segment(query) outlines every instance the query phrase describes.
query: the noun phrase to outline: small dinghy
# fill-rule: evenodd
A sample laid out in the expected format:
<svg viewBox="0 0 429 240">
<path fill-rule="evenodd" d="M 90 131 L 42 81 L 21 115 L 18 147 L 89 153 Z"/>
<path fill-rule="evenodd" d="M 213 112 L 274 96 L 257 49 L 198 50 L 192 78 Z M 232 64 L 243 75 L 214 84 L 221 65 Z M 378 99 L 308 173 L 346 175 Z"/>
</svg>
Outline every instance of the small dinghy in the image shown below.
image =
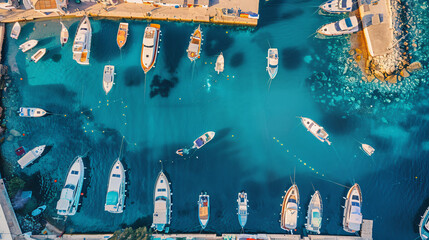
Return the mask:
<svg viewBox="0 0 429 240">
<path fill-rule="evenodd" d="M 301 119 L 302 124 L 307 128 L 307 130 L 311 132 L 319 141 L 328 143 L 328 145 L 331 145 L 331 143 L 328 138 L 329 136 L 329 135 L 325 130 L 324 128 L 319 125 L 314 121 L 311 119 L 303 117 L 300 117 Z"/>
<path fill-rule="evenodd" d="M 317 33 L 327 36 L 336 36 L 354 33 L 358 31 L 359 31 L 359 22 L 356 16 L 351 16 L 353 17 L 343 19 L 336 22 L 330 23 L 323 26 L 319 29 L 318 28 Z"/>
<path fill-rule="evenodd" d="M 63 23 L 61 21 L 60 23 L 62 27 L 61 29 L 60 38 L 61 46 L 64 46 L 67 42 L 69 37 L 69 33 L 67 29 Z"/>
<path fill-rule="evenodd" d="M 117 37 L 117 44 L 120 49 L 124 46 L 127 40 L 128 33 L 128 29 L 129 25 L 128 23 L 120 23 L 118 30 Z"/>
<path fill-rule="evenodd" d="M 38 40 L 30 40 L 20 45 L 19 48 L 20 50 L 21 48 L 22 52 L 26 52 L 31 49 L 35 47 L 38 44 Z"/>
<path fill-rule="evenodd" d="M 47 145 L 42 145 L 35 148 L 28 152 L 22 157 L 18 160 L 18 163 L 21 167 L 23 169 L 34 161 L 41 156 L 46 146 Z"/>
<path fill-rule="evenodd" d="M 36 63 L 44 56 L 46 52 L 46 48 L 42 48 L 44 49 L 39 49 L 31 58 L 31 60 L 35 62 Z"/>
<path fill-rule="evenodd" d="M 361 149 L 369 156 L 371 156 L 375 151 L 375 149 L 371 146 L 367 144 L 361 144 Z"/>
<path fill-rule="evenodd" d="M 219 56 L 218 55 L 215 67 L 215 71 L 219 74 L 219 73 L 224 71 L 224 57 L 222 51 Z"/>
<path fill-rule="evenodd" d="M 46 115 L 47 113 L 46 111 L 40 108 L 31 108 L 21 107 L 19 111 L 19 116 L 22 117 L 42 117 Z"/>
<path fill-rule="evenodd" d="M 115 67 L 112 65 L 107 65 L 104 67 L 103 80 L 103 88 L 106 94 L 107 95 L 110 91 L 111 90 L 114 83 L 114 78 L 115 72 L 114 74 Z"/>
<path fill-rule="evenodd" d="M 270 79 L 274 79 L 277 74 L 278 70 L 278 49 L 276 48 L 270 48 L 268 49 L 267 64 L 267 68 L 266 68 L 270 77 Z"/>
<path fill-rule="evenodd" d="M 14 22 L 16 23 L 14 24 L 11 32 L 10 37 L 14 39 L 18 39 L 19 35 L 20 35 L 21 27 L 19 23 L 18 22 Z"/>
<path fill-rule="evenodd" d="M 33 216 L 37 216 L 43 212 L 46 208 L 46 205 L 42 205 L 44 206 L 41 206 L 36 209 L 32 211 L 31 215 Z"/>
<path fill-rule="evenodd" d="M 208 132 L 207 132 L 195 140 L 194 143 L 193 148 L 195 148 L 199 149 L 212 140 L 215 135 L 215 132 L 211 131 L 210 131 Z"/>
</svg>

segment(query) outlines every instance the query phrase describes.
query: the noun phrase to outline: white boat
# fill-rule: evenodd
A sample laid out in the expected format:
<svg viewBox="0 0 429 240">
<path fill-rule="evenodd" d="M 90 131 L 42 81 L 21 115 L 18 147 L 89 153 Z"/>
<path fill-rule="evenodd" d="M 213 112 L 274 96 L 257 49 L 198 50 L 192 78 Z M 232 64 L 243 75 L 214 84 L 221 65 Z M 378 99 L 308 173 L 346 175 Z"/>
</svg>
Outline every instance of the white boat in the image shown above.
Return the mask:
<svg viewBox="0 0 429 240">
<path fill-rule="evenodd" d="M 278 71 L 278 57 L 279 59 L 278 53 L 278 49 L 276 48 L 270 48 L 268 49 L 267 64 L 267 70 L 271 79 L 274 79 Z"/>
<path fill-rule="evenodd" d="M 23 169 L 34 161 L 41 156 L 46 146 L 47 145 L 42 145 L 35 148 L 28 152 L 22 157 L 18 160 L 18 163 L 21 167 Z"/>
<path fill-rule="evenodd" d="M 359 22 L 356 16 L 351 17 L 340 20 L 336 22 L 330 23 L 323 26 L 317 30 L 318 33 L 327 36 L 335 36 L 349 34 L 359 31 Z"/>
<path fill-rule="evenodd" d="M 238 205 L 238 212 L 237 212 L 239 223 L 243 229 L 247 222 L 248 212 L 248 203 L 247 194 L 245 191 L 241 191 L 243 192 L 238 193 L 238 197 L 237 201 Z"/>
<path fill-rule="evenodd" d="M 56 205 L 57 213 L 58 215 L 71 216 L 76 214 L 79 203 L 81 193 L 84 179 L 84 165 L 83 160 L 81 156 L 77 156 L 74 160 L 69 170 L 63 189 L 62 189 L 60 198 Z"/>
<path fill-rule="evenodd" d="M 32 211 L 31 215 L 33 216 L 37 216 L 43 212 L 46 208 L 46 205 L 42 205 L 44 206 L 41 206 L 36 209 Z"/>
<path fill-rule="evenodd" d="M 361 191 L 359 186 L 357 183 L 352 186 L 348 192 L 347 197 L 346 199 L 345 197 L 345 202 L 343 218 L 343 229 L 347 232 L 354 233 L 360 231 L 362 222 L 362 215 L 361 211 L 362 197 Z"/>
<path fill-rule="evenodd" d="M 320 9 L 328 13 L 333 13 L 337 14 L 342 13 L 347 13 L 352 11 L 353 1 L 351 0 L 330 0 L 320 5 Z"/>
<path fill-rule="evenodd" d="M 141 61 L 141 65 L 143 69 L 143 70 L 146 74 L 154 65 L 155 64 L 158 52 L 159 43 L 160 37 L 160 25 L 158 24 L 150 24 L 150 25 L 146 27 L 144 35 L 142 44 Z"/>
<path fill-rule="evenodd" d="M 188 57 L 191 61 L 192 62 L 199 58 L 200 58 L 200 54 L 202 41 L 202 32 L 200 26 L 198 26 L 198 28 L 194 30 L 194 31 L 190 38 L 191 39 L 189 43 L 187 51 L 187 55 Z"/>
<path fill-rule="evenodd" d="M 307 222 L 305 225 L 307 231 L 314 232 L 318 234 L 320 234 L 321 224 L 322 226 L 322 216 L 323 210 L 322 199 L 320 194 L 319 191 L 315 191 L 315 192 L 312 196 L 308 207 L 307 218 Z"/>
<path fill-rule="evenodd" d="M 371 146 L 367 144 L 361 144 L 361 149 L 369 156 L 371 156 L 375 151 L 375 149 Z"/>
<path fill-rule="evenodd" d="M 67 42 L 69 37 L 69 33 L 67 29 L 63 23 L 61 22 L 60 21 L 61 27 L 62 25 L 60 36 L 60 40 L 61 46 L 64 46 Z"/>
<path fill-rule="evenodd" d="M 298 212 L 299 202 L 299 192 L 298 188 L 296 184 L 293 184 L 288 190 L 283 198 L 281 217 L 281 228 L 284 230 L 291 231 L 295 229 L 297 225 Z"/>
<path fill-rule="evenodd" d="M 46 111 L 40 108 L 32 108 L 20 107 L 19 114 L 20 117 L 42 117 L 46 115 L 47 113 Z"/>
<path fill-rule="evenodd" d="M 35 62 L 36 64 L 46 53 L 46 48 L 41 48 L 43 49 L 39 49 L 35 54 L 31 56 L 31 60 Z"/>
<path fill-rule="evenodd" d="M 124 208 L 125 198 L 125 171 L 123 166 L 119 158 L 117 158 L 110 171 L 108 187 L 106 198 L 105 207 L 105 211 L 112 213 L 122 213 Z"/>
<path fill-rule="evenodd" d="M 0 9 L 10 10 L 15 9 L 15 5 L 14 7 L 11 0 L 6 1 L 8 2 L 4 2 L 0 3 Z"/>
<path fill-rule="evenodd" d="M 124 46 L 127 40 L 128 35 L 128 31 L 129 25 L 128 23 L 120 23 L 118 30 L 117 37 L 117 44 L 120 49 Z"/>
<path fill-rule="evenodd" d="M 192 148 L 196 148 L 199 149 L 212 140 L 215 135 L 215 132 L 211 131 L 207 132 L 198 138 L 194 141 L 194 144 Z"/>
<path fill-rule="evenodd" d="M 90 49 L 91 45 L 92 31 L 90 23 L 90 22 L 87 15 L 81 21 L 76 32 L 76 33 L 73 45 L 73 58 L 78 64 L 85 65 L 89 65 Z"/>
<path fill-rule="evenodd" d="M 103 88 L 106 94 L 107 95 L 110 91 L 112 88 L 114 83 L 115 67 L 112 65 L 107 65 L 104 67 L 103 78 Z"/>
<path fill-rule="evenodd" d="M 157 231 L 163 231 L 166 225 L 170 224 L 171 218 L 171 205 L 172 207 L 171 198 L 170 183 L 162 170 L 158 176 L 156 182 L 154 192 L 154 208 L 152 228 L 153 228 Z"/>
<path fill-rule="evenodd" d="M 202 192 L 199 196 L 198 206 L 199 220 L 202 229 L 205 229 L 208 223 L 210 215 L 210 197 L 205 191 L 204 193 Z"/>
<path fill-rule="evenodd" d="M 428 207 L 425 212 L 421 218 L 419 225 L 419 233 L 422 240 L 426 240 L 429 239 L 429 207 Z"/>
<path fill-rule="evenodd" d="M 322 142 L 327 142 L 330 146 L 331 144 L 331 143 L 328 138 L 329 136 L 329 135 L 325 130 L 325 129 L 312 120 L 308 118 L 302 117 L 300 117 L 302 123 L 307 129 L 309 131 L 318 139 Z"/>
<path fill-rule="evenodd" d="M 38 44 L 38 40 L 30 40 L 28 41 L 27 41 L 19 46 L 19 50 L 20 49 L 23 51 L 21 52 L 25 52 L 33 48 Z"/>
<path fill-rule="evenodd" d="M 219 73 L 224 71 L 224 57 L 222 51 L 219 56 L 217 58 L 215 67 L 215 71 L 219 74 Z"/>
<path fill-rule="evenodd" d="M 12 30 L 10 36 L 10 37 L 14 39 L 18 39 L 19 35 L 20 35 L 21 27 L 19 23 L 17 22 L 15 22 L 14 26 L 13 24 Z"/>
</svg>

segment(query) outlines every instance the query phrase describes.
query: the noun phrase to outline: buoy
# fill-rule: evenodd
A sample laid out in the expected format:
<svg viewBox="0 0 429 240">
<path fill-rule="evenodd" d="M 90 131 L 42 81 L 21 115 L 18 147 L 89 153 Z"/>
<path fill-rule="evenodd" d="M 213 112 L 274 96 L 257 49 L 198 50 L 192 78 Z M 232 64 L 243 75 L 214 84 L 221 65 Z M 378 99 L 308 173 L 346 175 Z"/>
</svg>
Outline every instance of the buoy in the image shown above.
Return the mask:
<svg viewBox="0 0 429 240">
<path fill-rule="evenodd" d="M 23 78 L 20 78 L 20 80 L 23 80 Z"/>
<path fill-rule="evenodd" d="M 57 179 L 55 179 L 54 181 L 56 184 L 57 180 Z"/>
<path fill-rule="evenodd" d="M 85 194 L 81 193 L 81 197 L 82 196 Z"/>
<path fill-rule="evenodd" d="M 25 136 L 25 133 L 21 134 L 24 136 Z"/>
</svg>

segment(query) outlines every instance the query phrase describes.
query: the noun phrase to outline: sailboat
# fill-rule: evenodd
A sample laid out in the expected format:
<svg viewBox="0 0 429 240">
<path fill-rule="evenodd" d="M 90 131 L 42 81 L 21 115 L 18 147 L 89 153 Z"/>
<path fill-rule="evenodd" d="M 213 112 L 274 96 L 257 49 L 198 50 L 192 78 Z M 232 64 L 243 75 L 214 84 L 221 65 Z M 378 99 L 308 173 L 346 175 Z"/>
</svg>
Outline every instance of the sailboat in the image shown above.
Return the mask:
<svg viewBox="0 0 429 240">
<path fill-rule="evenodd" d="M 315 192 L 312 196 L 308 207 L 307 218 L 307 222 L 305 225 L 306 229 L 310 232 L 314 232 L 318 234 L 320 234 L 320 230 L 322 223 L 322 216 L 323 210 L 322 199 L 320 194 L 319 191 L 315 191 Z"/>
<path fill-rule="evenodd" d="M 277 74 L 278 70 L 278 49 L 276 48 L 270 48 L 268 49 L 267 64 L 267 68 L 266 68 L 270 77 L 270 79 L 274 79 Z"/>
<path fill-rule="evenodd" d="M 58 215 L 71 216 L 76 214 L 79 203 L 81 193 L 84 179 L 84 165 L 83 160 L 81 156 L 77 156 L 74 160 L 72 165 L 69 170 L 64 186 L 61 192 L 61 195 L 56 207 Z"/>
<path fill-rule="evenodd" d="M 128 23 L 120 23 L 118 30 L 117 37 L 117 44 L 120 49 L 124 46 L 127 40 L 128 35 L 128 31 L 129 25 Z"/>
<path fill-rule="evenodd" d="M 194 31 L 190 38 L 190 42 L 188 47 L 187 52 L 188 57 L 191 61 L 192 62 L 199 58 L 200 56 L 201 47 L 202 41 L 202 32 L 200 28 L 200 26 L 198 26 L 198 28 L 194 30 Z"/>
<path fill-rule="evenodd" d="M 76 33 L 73 45 L 73 58 L 78 64 L 85 65 L 89 65 L 90 49 L 91 46 L 92 30 L 88 16 L 84 16 L 84 17 L 81 21 L 76 32 Z"/>
<path fill-rule="evenodd" d="M 166 225 L 170 224 L 171 218 L 171 211 L 172 213 L 171 206 L 172 206 L 171 199 L 170 184 L 165 174 L 161 170 L 157 178 L 154 191 L 154 205 L 153 222 L 151 227 L 158 231 L 163 231 Z"/>
<path fill-rule="evenodd" d="M 371 146 L 367 144 L 363 144 L 362 142 L 361 147 L 362 151 L 363 151 L 369 156 L 371 156 L 375 151 L 375 149 Z"/>
<path fill-rule="evenodd" d="M 33 48 L 38 44 L 38 40 L 29 40 L 19 46 L 19 50 L 20 48 L 22 51 L 23 52 L 27 52 L 27 51 L 32 49 Z"/>
<path fill-rule="evenodd" d="M 150 24 L 150 25 L 146 27 L 144 35 L 142 44 L 141 61 L 141 65 L 143 69 L 143 70 L 146 74 L 154 65 L 156 61 L 157 56 L 160 37 L 160 25 L 158 24 Z"/>
<path fill-rule="evenodd" d="M 241 191 L 243 192 L 238 193 L 238 197 L 237 201 L 238 205 L 238 212 L 237 212 L 239 223 L 243 229 L 247 222 L 248 210 L 248 203 L 247 194 L 245 191 Z"/>
<path fill-rule="evenodd" d="M 216 133 L 212 131 L 208 131 L 210 132 L 207 132 L 195 140 L 194 143 L 193 148 L 195 148 L 199 149 L 209 142 L 214 138 L 215 134 Z"/>
<path fill-rule="evenodd" d="M 288 190 L 285 195 L 283 199 L 281 215 L 281 228 L 284 230 L 290 231 L 295 229 L 297 225 L 298 212 L 299 202 L 299 192 L 298 188 L 296 184 L 293 184 Z"/>
<path fill-rule="evenodd" d="M 329 135 L 325 130 L 324 128 L 319 125 L 314 121 L 311 119 L 303 117 L 300 117 L 301 119 L 302 124 L 307 128 L 307 130 L 311 132 L 316 138 L 322 142 L 327 142 L 329 146 L 331 143 L 328 138 L 329 136 Z"/>
<path fill-rule="evenodd" d="M 42 145 L 35 148 L 28 152 L 22 157 L 18 160 L 18 163 L 21 167 L 23 169 L 34 161 L 41 156 L 46 146 L 47 145 Z"/>
<path fill-rule="evenodd" d="M 122 213 L 124 208 L 125 198 L 125 171 L 123 166 L 119 158 L 117 158 L 110 171 L 108 187 L 106 198 L 105 207 L 105 211 L 112 213 Z"/>
<path fill-rule="evenodd" d="M 208 223 L 210 215 L 210 196 L 206 193 L 208 192 L 202 192 L 199 196 L 198 206 L 199 220 L 202 229 L 205 229 Z"/>
<path fill-rule="evenodd" d="M 335 13 L 335 14 L 351 12 L 352 10 L 353 1 L 351 0 L 330 0 L 320 5 L 320 9 L 328 13 Z"/>
<path fill-rule="evenodd" d="M 112 65 L 107 65 L 104 67 L 103 78 L 103 88 L 106 94 L 107 95 L 110 91 L 112 88 L 114 83 L 115 67 Z"/>
<path fill-rule="evenodd" d="M 60 21 L 61 27 L 62 25 L 60 36 L 60 40 L 61 46 L 64 46 L 67 42 L 69 37 L 69 33 L 67 29 L 63 23 L 61 22 Z"/>
<path fill-rule="evenodd" d="M 19 112 L 19 116 L 22 117 L 42 117 L 46 115 L 47 113 L 46 111 L 40 108 L 34 108 L 20 107 Z"/>
<path fill-rule="evenodd" d="M 356 182 L 349 190 L 347 196 L 347 198 L 345 198 L 345 202 L 343 218 L 343 227 L 344 231 L 348 232 L 353 233 L 360 231 L 362 222 L 362 215 L 361 211 L 362 197 L 361 191 L 359 186 Z"/>
<path fill-rule="evenodd" d="M 419 224 L 419 231 L 420 237 L 424 240 L 425 240 L 429 238 L 429 207 L 428 207 L 425 212 L 421 218 L 421 220 Z"/>
<path fill-rule="evenodd" d="M 336 22 L 330 23 L 323 26 L 319 29 L 318 28 L 317 33 L 328 36 L 337 36 L 341 35 L 350 34 L 359 31 L 359 22 L 356 16 L 351 16 L 353 17 L 343 19 Z"/>
<path fill-rule="evenodd" d="M 224 57 L 222 51 L 219 56 L 218 55 L 215 67 L 215 71 L 219 74 L 219 73 L 224 71 Z"/>
<path fill-rule="evenodd" d="M 13 24 L 12 30 L 10 36 L 10 37 L 14 39 L 18 39 L 19 35 L 20 35 L 21 27 L 19 23 L 17 22 L 15 22 L 14 26 Z"/>
</svg>

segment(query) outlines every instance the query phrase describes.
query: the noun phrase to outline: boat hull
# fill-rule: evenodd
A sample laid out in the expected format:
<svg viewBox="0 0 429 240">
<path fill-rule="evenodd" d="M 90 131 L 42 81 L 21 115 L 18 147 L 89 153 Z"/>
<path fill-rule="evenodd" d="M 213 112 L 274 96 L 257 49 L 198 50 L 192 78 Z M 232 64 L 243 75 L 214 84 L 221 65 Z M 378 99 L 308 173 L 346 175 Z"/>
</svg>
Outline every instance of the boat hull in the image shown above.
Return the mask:
<svg viewBox="0 0 429 240">
<path fill-rule="evenodd" d="M 307 222 L 305 225 L 306 229 L 311 232 L 316 232 L 314 233 L 320 234 L 320 230 L 322 222 L 323 210 L 322 203 L 322 199 L 320 194 L 317 190 L 312 196 L 308 207 L 307 218 Z M 314 215 L 318 215 L 319 216 L 314 216 Z"/>
<path fill-rule="evenodd" d="M 207 132 L 198 138 L 194 141 L 194 146 L 192 147 L 199 149 L 201 148 L 213 139 L 215 135 L 215 132 L 211 131 Z M 202 140 L 202 144 L 201 142 Z"/>
<path fill-rule="evenodd" d="M 30 40 L 20 45 L 19 48 L 20 50 L 21 48 L 22 52 L 26 52 L 30 50 L 35 47 L 38 43 L 38 41 L 36 40 Z"/>
<path fill-rule="evenodd" d="M 222 51 L 219 56 L 218 55 L 215 67 L 215 71 L 219 74 L 219 73 L 224 71 L 224 57 Z"/>
<path fill-rule="evenodd" d="M 426 225 L 429 220 L 429 207 L 428 207 L 423 215 L 419 224 L 419 233 L 420 237 L 424 240 L 429 239 L 429 230 L 426 226 Z"/>
<path fill-rule="evenodd" d="M 46 53 L 46 48 L 42 48 L 44 49 L 39 49 L 31 58 L 31 60 L 35 62 L 36 64 Z"/>
<path fill-rule="evenodd" d="M 163 231 L 166 225 L 170 224 L 171 218 L 171 195 L 170 184 L 165 174 L 161 171 L 158 176 L 155 184 L 154 195 L 154 208 L 152 228 L 156 229 L 158 231 Z"/>
<path fill-rule="evenodd" d="M 81 21 L 76 32 L 75 38 L 73 44 L 73 58 L 78 64 L 85 65 L 89 65 L 90 51 L 91 46 L 92 30 L 90 22 L 88 17 L 86 15 Z"/>
<path fill-rule="evenodd" d="M 118 30 L 117 37 L 117 44 L 120 49 L 124 46 L 127 40 L 129 24 L 127 23 L 120 23 Z"/>
<path fill-rule="evenodd" d="M 61 22 L 60 22 L 62 27 L 60 35 L 60 40 L 61 46 L 63 46 L 68 42 L 69 34 L 68 30 L 67 29 L 63 23 Z"/>
<path fill-rule="evenodd" d="M 278 70 L 278 49 L 276 48 L 270 48 L 268 49 L 267 64 L 267 68 L 266 68 L 270 77 L 270 79 L 274 79 L 276 77 Z"/>
<path fill-rule="evenodd" d="M 200 58 L 200 54 L 202 41 L 202 32 L 200 28 L 200 26 L 198 26 L 198 27 L 193 33 L 190 38 L 191 39 L 187 50 L 187 55 L 191 62 L 195 61 L 196 59 Z"/>
<path fill-rule="evenodd" d="M 202 193 L 199 197 L 198 205 L 199 221 L 202 228 L 203 229 L 205 229 L 207 226 L 210 216 L 210 196 L 205 193 L 204 194 Z"/>
<path fill-rule="evenodd" d="M 238 197 L 237 201 L 238 205 L 237 211 L 238 210 L 237 214 L 238 216 L 238 220 L 241 227 L 244 228 L 247 222 L 248 212 L 248 208 L 247 203 L 248 205 L 247 195 L 248 194 L 243 191 L 240 193 L 238 193 Z"/>
<path fill-rule="evenodd" d="M 104 69 L 103 76 L 103 90 L 105 91 L 106 95 L 110 92 L 114 84 L 115 67 L 112 65 L 106 65 Z"/>
<path fill-rule="evenodd" d="M 46 115 L 48 113 L 44 110 L 39 108 L 31 108 L 21 107 L 19 111 L 19 116 L 22 117 L 42 117 Z"/>
<path fill-rule="evenodd" d="M 328 145 L 331 145 L 331 143 L 328 138 L 329 136 L 329 135 L 324 129 L 324 128 L 319 125 L 314 121 L 311 119 L 303 117 L 299 117 L 301 118 L 301 122 L 306 129 L 314 135 L 319 141 L 328 143 Z M 321 135 L 317 133 L 325 133 Z"/>
<path fill-rule="evenodd" d="M 360 216 L 362 216 L 360 208 L 362 203 L 362 196 L 360 188 L 358 184 L 354 184 L 350 189 L 348 192 L 345 202 L 343 218 L 343 230 L 350 233 L 354 233 L 360 231 L 361 225 L 361 223 L 352 225 L 348 219 L 349 219 L 352 211 L 352 201 L 356 201 L 352 199 L 353 194 L 354 195 L 359 196 L 359 201 L 358 199 L 359 205 L 359 212 Z"/>
<path fill-rule="evenodd" d="M 146 29 L 144 39 L 143 37 L 141 56 L 141 65 L 144 72 L 146 73 L 151 70 L 154 66 L 156 62 L 158 52 L 160 36 L 160 25 L 156 24 L 150 24 Z M 148 39 L 150 38 L 148 37 L 152 37 L 152 35 L 149 31 L 155 31 L 153 32 L 153 38 Z M 151 46 L 146 46 L 146 44 L 154 44 Z"/>
<path fill-rule="evenodd" d="M 298 211 L 299 203 L 299 192 L 298 188 L 296 184 L 293 184 L 288 190 L 285 195 L 283 199 L 281 215 L 281 228 L 288 231 L 293 230 L 296 228 L 297 224 Z M 295 198 L 295 206 L 291 207 L 293 208 L 288 207 L 288 203 L 292 203 L 293 198 L 294 200 Z"/>
<path fill-rule="evenodd" d="M 21 31 L 21 27 L 19 23 L 18 22 L 14 22 L 16 23 L 14 24 L 11 32 L 10 37 L 14 39 L 18 39 L 19 36 Z"/>
<path fill-rule="evenodd" d="M 43 152 L 46 146 L 47 145 L 43 145 L 39 146 L 26 153 L 23 157 L 18 160 L 18 163 L 21 167 L 23 169 L 27 166 L 29 165 L 42 155 Z"/>
<path fill-rule="evenodd" d="M 108 188 L 106 196 L 105 211 L 112 213 L 122 213 L 124 208 L 125 198 L 125 183 L 126 177 L 124 168 L 121 162 L 118 157 L 113 165 L 110 172 Z"/>
</svg>

